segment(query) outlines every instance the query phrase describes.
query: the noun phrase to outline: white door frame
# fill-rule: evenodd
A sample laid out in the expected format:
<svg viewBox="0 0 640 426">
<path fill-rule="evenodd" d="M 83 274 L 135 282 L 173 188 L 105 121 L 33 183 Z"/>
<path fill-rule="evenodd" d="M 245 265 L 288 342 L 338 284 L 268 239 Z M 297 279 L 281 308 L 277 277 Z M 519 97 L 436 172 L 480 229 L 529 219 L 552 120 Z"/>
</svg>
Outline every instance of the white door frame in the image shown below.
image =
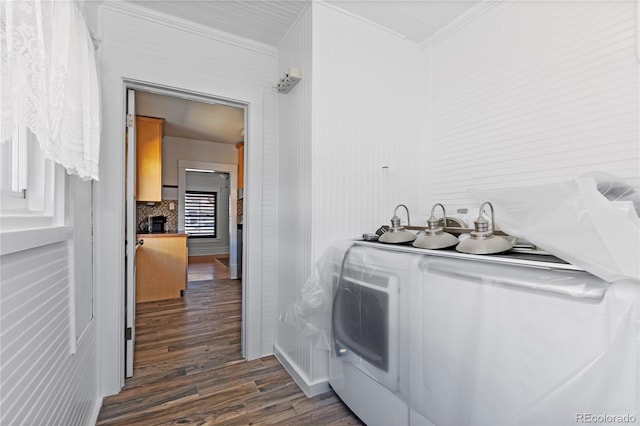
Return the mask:
<svg viewBox="0 0 640 426">
<path fill-rule="evenodd" d="M 137 179 L 136 172 L 136 146 L 137 140 L 136 119 L 126 122 L 126 152 L 127 164 L 125 172 L 126 185 L 125 196 L 125 217 L 125 270 L 126 284 L 125 307 L 125 335 L 130 334 L 125 339 L 125 378 L 133 377 L 133 372 L 135 345 L 135 324 L 136 266 L 136 254 L 138 245 L 137 238 L 137 226 L 136 183 Z M 125 115 L 135 116 L 135 107 L 136 103 L 135 96 L 136 90 L 126 89 L 126 99 L 127 105 Z"/>
<path fill-rule="evenodd" d="M 179 206 L 178 213 L 178 232 L 184 232 L 184 206 L 186 183 L 186 171 L 189 169 L 205 170 L 218 172 L 229 173 L 230 180 L 229 203 L 229 270 L 231 279 L 238 279 L 237 234 L 237 199 L 238 165 L 222 163 L 213 163 L 196 161 L 178 160 L 178 202 Z"/>
<path fill-rule="evenodd" d="M 247 307 L 251 306 L 260 306 L 261 294 L 260 283 L 254 283 L 249 272 L 251 263 L 250 257 L 253 237 L 248 233 L 243 233 L 242 292 L 241 349 L 242 356 L 246 359 L 253 359 L 260 356 L 256 349 L 259 345 L 261 331 L 259 313 Z M 217 96 L 212 94 L 202 93 L 131 79 L 123 79 L 123 90 L 125 94 L 130 89 L 201 102 L 222 104 L 244 109 L 245 148 L 244 152 L 245 160 L 245 183 L 250 174 L 249 163 L 251 146 L 250 113 L 251 103 L 247 101 L 226 98 Z M 253 216 L 248 214 L 248 208 L 251 204 L 250 189 L 247 184 L 244 190 L 243 222 L 246 227 L 251 221 Z M 230 231 L 233 238 L 237 243 L 237 215 L 232 214 L 233 227 Z M 233 173 L 234 184 L 237 189 L 237 165 L 234 170 L 226 170 L 226 172 Z M 125 364 L 121 363 L 121 376 L 124 380 L 125 372 Z M 237 191 L 230 190 L 232 199 L 237 201 Z M 124 361 L 124 333 L 123 335 L 121 356 Z M 232 206 L 232 212 L 237 212 L 237 203 L 233 201 Z M 122 295 L 126 290 L 126 281 L 122 281 Z M 123 123 L 126 119 L 126 110 L 122 116 Z M 125 313 L 123 308 L 120 317 L 124 318 Z M 230 250 L 234 247 L 230 241 Z M 237 275 L 237 259 L 236 261 L 236 277 Z M 230 265 L 232 259 L 230 251 Z M 124 269 L 121 274 L 126 275 Z M 123 137 L 122 144 L 126 143 Z"/>
</svg>

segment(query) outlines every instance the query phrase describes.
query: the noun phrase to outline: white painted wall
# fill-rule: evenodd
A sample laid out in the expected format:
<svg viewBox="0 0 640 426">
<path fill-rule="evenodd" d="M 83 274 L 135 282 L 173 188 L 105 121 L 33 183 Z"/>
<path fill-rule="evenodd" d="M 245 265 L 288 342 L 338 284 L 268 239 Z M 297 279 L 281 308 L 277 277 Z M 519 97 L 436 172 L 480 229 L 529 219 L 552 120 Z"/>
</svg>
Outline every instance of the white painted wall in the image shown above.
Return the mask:
<svg viewBox="0 0 640 426">
<path fill-rule="evenodd" d="M 111 272 L 122 270 L 123 212 L 122 78 L 142 80 L 251 102 L 247 166 L 249 179 L 244 208 L 249 211 L 244 230 L 253 243 L 246 260 L 253 265 L 245 277 L 255 298 L 248 310 L 250 325 L 262 331 L 258 340 L 250 342 L 249 356 L 271 352 L 276 314 L 297 297 L 307 271 L 331 241 L 371 231 L 388 220 L 395 205 L 403 201 L 415 213 L 425 214 L 433 202 L 440 200 L 452 208 L 472 202 L 464 192 L 471 182 L 483 185 L 524 184 L 563 179 L 597 166 L 638 182 L 638 65 L 632 54 L 634 10 L 631 2 L 535 2 L 504 2 L 464 19 L 457 26 L 437 35 L 422 49 L 373 25 L 320 3 L 314 3 L 281 44 L 277 64 L 273 55 L 262 50 L 223 43 L 178 25 L 167 26 L 160 16 L 149 20 L 132 11 L 132 6 L 104 5 L 102 46 L 105 130 L 101 166 L 107 172 L 98 186 L 98 267 L 103 394 L 115 393 L 122 383 L 119 371 L 122 324 L 122 281 Z M 314 350 L 302 336 L 278 324 L 277 344 L 311 384 L 326 378 L 326 355 Z M 293 65 L 303 69 L 303 81 L 288 95 L 274 95 L 271 88 L 277 74 Z M 390 166 L 386 181 L 381 166 Z M 280 109 L 279 125 L 276 129 L 276 108 Z"/>
<path fill-rule="evenodd" d="M 301 287 L 310 272 L 312 263 L 311 252 L 311 229 L 312 213 L 311 202 L 313 195 L 311 191 L 311 178 L 313 163 L 311 155 L 311 140 L 312 83 L 314 76 L 312 64 L 312 10 L 309 6 L 284 38 L 278 49 L 278 69 L 285 70 L 295 66 L 301 70 L 302 79 L 289 93 L 278 97 L 279 130 L 278 137 L 278 268 L 277 311 L 282 312 L 299 297 Z M 302 380 L 308 383 L 312 383 L 311 370 L 311 341 L 285 322 L 279 320 L 276 325 L 276 352 L 302 376 Z"/>
<path fill-rule="evenodd" d="M 67 425 L 87 425 L 95 423 L 101 401 L 99 388 L 95 292 L 93 272 L 93 247 L 92 233 L 93 211 L 93 188 L 91 182 L 83 182 L 76 177 L 66 176 L 62 170 L 55 178 L 63 177 L 64 183 L 56 186 L 54 203 L 61 216 L 55 218 L 53 228 L 18 231 L 0 236 L 3 254 L 0 258 L 0 382 L 0 424 Z M 84 7 L 92 29 L 97 27 L 95 6 Z"/>
<path fill-rule="evenodd" d="M 65 207 L 64 227 L 58 238 L 30 248 L 9 253 L 0 257 L 0 310 L 2 317 L 0 324 L 0 424 L 85 425 L 92 424 L 97 416 L 101 400 L 98 388 L 97 337 L 94 316 L 94 290 L 92 272 L 92 244 L 91 233 L 92 211 L 92 183 L 66 176 L 66 192 L 56 194 Z M 12 251 L 12 239 L 3 239 L 3 252 Z M 40 238 L 49 233 L 39 229 Z"/>
<path fill-rule="evenodd" d="M 245 178 L 244 201 L 243 235 L 249 232 L 255 233 L 260 230 L 262 238 L 261 267 L 261 297 L 262 303 L 259 307 L 262 336 L 260 344 L 260 351 L 262 355 L 272 355 L 275 338 L 276 304 L 277 262 L 279 258 L 277 241 L 280 237 L 277 231 L 277 201 L 278 141 L 277 137 L 278 131 L 277 114 L 277 95 L 273 90 L 269 90 L 263 99 L 263 110 L 274 113 L 270 120 L 265 120 L 263 129 L 264 135 L 264 140 L 262 148 L 262 164 L 260 164 L 263 192 L 261 208 L 262 216 L 257 216 L 253 213 L 254 205 L 254 197 L 247 198 L 247 194 L 253 194 L 255 181 L 248 182 Z M 251 149 L 252 139 L 245 143 L 245 173 L 253 173 L 254 163 L 247 163 L 247 145 Z M 251 265 L 249 257 L 242 260 L 244 271 Z M 247 214 L 254 218 L 251 222 L 251 227 L 247 228 L 246 222 Z M 257 229 L 252 228 L 256 225 L 255 219 L 260 220 Z M 248 240 L 243 236 L 244 244 Z"/>
<path fill-rule="evenodd" d="M 418 91 L 420 55 L 417 45 L 375 26 L 320 3 L 313 7 L 313 53 L 312 180 L 312 259 L 317 259 L 334 240 L 361 236 L 365 232 L 374 232 L 381 224 L 389 224 L 395 205 L 405 203 L 413 213 L 417 211 L 419 196 L 414 185 L 418 180 L 422 159 L 418 157 L 419 139 Z M 385 185 L 382 166 L 388 166 L 388 181 Z M 388 186 L 388 196 L 384 195 Z"/>
<path fill-rule="evenodd" d="M 213 163 L 238 164 L 238 155 L 237 148 L 232 144 L 226 144 L 207 141 L 165 136 L 163 140 L 162 178 L 163 186 L 163 199 L 178 199 L 178 164 L 179 160 Z M 220 218 L 219 238 L 215 241 L 207 239 L 197 239 L 189 240 L 189 256 L 196 256 L 229 253 L 229 225 L 228 204 L 229 194 L 227 181 L 226 193 L 218 200 L 226 202 L 220 205 Z M 214 187 L 224 187 L 223 182 L 211 183 Z"/>
<path fill-rule="evenodd" d="M 271 295 L 275 280 L 271 258 L 275 251 L 275 209 L 268 208 L 276 196 L 276 186 L 269 184 L 275 175 L 275 122 L 276 118 L 275 97 L 271 87 L 275 80 L 275 51 L 257 43 L 242 41 L 220 41 L 206 29 L 158 14 L 145 14 L 139 8 L 125 2 L 105 2 L 102 8 L 102 42 L 101 46 L 103 105 L 103 134 L 100 166 L 103 174 L 97 187 L 96 256 L 100 261 L 97 266 L 98 307 L 101 365 L 102 395 L 118 393 L 123 382 L 124 272 L 124 252 L 124 92 L 123 79 L 130 79 L 184 89 L 248 103 L 249 113 L 247 130 L 245 212 L 244 228 L 245 246 L 243 289 L 247 302 L 244 307 L 247 333 L 246 357 L 254 358 L 264 354 L 266 346 L 273 346 L 273 320 L 266 324 L 263 315 L 274 311 Z"/>
<path fill-rule="evenodd" d="M 616 174 L 637 186 L 640 182 L 640 113 L 640 69 L 636 52 L 635 2 L 506 2 L 483 4 L 450 28 L 436 36 L 424 48 L 425 59 L 430 62 L 422 77 L 432 85 L 423 119 L 431 124 L 422 141 L 432 155 L 425 156 L 420 180 L 430 185 L 423 187 L 421 208 L 426 212 L 434 202 L 441 202 L 451 209 L 478 205 L 466 190 L 470 188 L 517 187 L 568 180 L 590 171 L 599 170 Z"/>
<path fill-rule="evenodd" d="M 413 214 L 427 215 L 433 202 L 444 202 L 450 210 L 474 204 L 466 188 L 527 185 L 564 180 L 595 169 L 613 172 L 637 185 L 639 170 L 638 60 L 635 55 L 635 14 L 633 2 L 484 2 L 420 47 L 321 3 L 312 6 L 280 45 L 278 61 L 279 67 L 301 66 L 305 75 L 313 75 L 311 88 L 300 84 L 286 97 L 279 99 L 280 127 L 279 182 L 280 230 L 285 239 L 279 245 L 278 309 L 282 311 L 299 296 L 305 273 L 332 240 L 359 236 L 388 220 L 396 203 L 406 203 Z M 285 324 L 278 323 L 276 348 L 309 388 L 326 378 L 326 354 L 314 349 L 307 339 Z M 390 166 L 386 185 L 381 167 Z"/>
<path fill-rule="evenodd" d="M 253 241 L 246 260 L 253 263 L 245 276 L 253 296 L 247 319 L 260 336 L 249 343 L 249 357 L 269 353 L 273 341 L 274 315 L 295 299 L 312 263 L 331 240 L 356 236 L 387 220 L 395 203 L 404 202 L 423 213 L 437 200 L 453 207 L 473 202 L 464 191 L 471 181 L 480 186 L 521 185 L 566 179 L 597 167 L 638 184 L 638 63 L 634 53 L 635 13 L 632 2 L 502 2 L 462 21 L 431 39 L 417 59 L 414 46 L 368 24 L 317 3 L 299 21 L 281 45 L 278 61 L 261 47 L 223 43 L 180 25 L 167 25 L 160 16 L 149 20 L 125 5 L 106 5 L 96 19 L 102 21 L 100 56 L 104 99 L 100 182 L 96 184 L 97 296 L 99 303 L 94 313 L 84 258 L 70 266 L 70 261 L 85 250 L 90 237 L 78 226 L 63 241 L 2 256 L 0 262 L 1 355 L 1 423 L 86 424 L 93 420 L 101 395 L 117 392 L 122 384 L 123 277 L 123 272 L 124 214 L 123 78 L 142 80 L 250 102 L 248 167 L 245 232 Z M 326 359 L 303 337 L 278 323 L 278 344 L 310 383 L 319 383 L 325 378 Z M 275 96 L 270 90 L 277 72 L 298 65 L 307 77 L 288 95 Z M 389 165 L 389 195 L 385 197 L 381 165 Z M 88 223 L 89 206 L 75 219 Z M 280 109 L 279 126 L 276 130 L 276 107 Z M 414 106 L 420 104 L 420 116 L 415 117 Z"/>
<path fill-rule="evenodd" d="M 373 25 L 324 4 L 314 3 L 284 39 L 279 49 L 279 68 L 300 67 L 304 78 L 290 93 L 279 98 L 279 236 L 278 308 L 280 313 L 297 298 L 313 264 L 334 240 L 357 237 L 364 232 L 372 232 L 391 218 L 395 204 L 402 202 L 416 208 L 419 196 L 407 182 L 417 182 L 420 159 L 415 154 L 419 147 L 418 98 L 416 89 L 419 79 L 420 52 L 417 46 Z M 314 347 L 311 341 L 289 325 L 279 322 L 275 348 L 304 383 L 308 392 L 320 391 L 326 383 L 328 371 L 328 352 Z M 384 198 L 382 166 L 389 166 L 389 197 Z"/>
<path fill-rule="evenodd" d="M 235 145 L 198 140 L 174 137 L 166 135 L 163 139 L 162 156 L 162 181 L 163 185 L 177 186 L 178 182 L 178 160 L 197 161 L 212 163 L 238 164 L 238 154 Z"/>
</svg>

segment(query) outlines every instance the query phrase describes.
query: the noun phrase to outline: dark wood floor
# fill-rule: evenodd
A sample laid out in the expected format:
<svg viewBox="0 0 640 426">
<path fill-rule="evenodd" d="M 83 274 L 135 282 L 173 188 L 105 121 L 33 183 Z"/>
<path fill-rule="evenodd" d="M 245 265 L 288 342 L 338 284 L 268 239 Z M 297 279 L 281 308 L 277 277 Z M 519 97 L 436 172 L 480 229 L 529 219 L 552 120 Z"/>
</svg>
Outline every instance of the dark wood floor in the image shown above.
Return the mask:
<svg viewBox="0 0 640 426">
<path fill-rule="evenodd" d="M 125 388 L 118 394 L 104 399 L 97 425 L 240 425 L 261 424 L 306 425 L 358 425 L 362 424 L 332 392 L 308 399 L 273 356 L 247 362 L 240 355 L 241 298 L 241 283 L 230 279 L 223 260 L 210 259 L 189 264 L 189 288 L 182 299 L 142 303 L 137 306 L 134 377 L 126 380 Z"/>
</svg>

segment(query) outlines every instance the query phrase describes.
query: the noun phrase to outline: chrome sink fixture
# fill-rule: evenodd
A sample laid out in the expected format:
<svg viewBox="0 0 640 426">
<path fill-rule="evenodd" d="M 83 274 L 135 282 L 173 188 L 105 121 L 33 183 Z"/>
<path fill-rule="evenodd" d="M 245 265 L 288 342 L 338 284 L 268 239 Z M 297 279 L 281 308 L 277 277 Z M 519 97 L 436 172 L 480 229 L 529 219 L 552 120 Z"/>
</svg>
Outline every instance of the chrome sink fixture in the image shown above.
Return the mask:
<svg viewBox="0 0 640 426">
<path fill-rule="evenodd" d="M 416 239 L 416 235 L 406 230 L 401 224 L 400 218 L 396 214 L 398 208 L 402 207 L 406 210 L 407 216 L 407 225 L 411 227 L 410 220 L 409 211 L 405 204 L 399 204 L 394 210 L 394 214 L 391 220 L 391 226 L 388 231 L 383 234 L 379 237 L 378 241 L 383 243 L 400 244 L 414 241 Z"/>
<path fill-rule="evenodd" d="M 472 254 L 493 254 L 508 251 L 513 247 L 513 243 L 504 237 L 494 235 L 495 227 L 495 223 L 493 205 L 489 202 L 484 202 L 480 207 L 479 212 L 479 216 L 474 222 L 475 230 L 470 233 L 470 237 L 462 241 L 456 246 L 456 250 L 460 252 Z M 484 212 L 484 208 L 487 204 L 491 211 L 491 230 L 489 230 L 489 221 L 483 216 Z"/>
<path fill-rule="evenodd" d="M 439 249 L 451 247 L 459 243 L 458 239 L 453 235 L 443 231 L 441 223 L 447 224 L 447 219 L 445 207 L 440 203 L 436 203 L 431 210 L 431 215 L 427 221 L 427 227 L 421 235 L 413 242 L 413 246 L 418 248 L 433 249 Z M 434 216 L 435 208 L 439 206 L 442 207 L 443 215 L 442 221 Z"/>
</svg>

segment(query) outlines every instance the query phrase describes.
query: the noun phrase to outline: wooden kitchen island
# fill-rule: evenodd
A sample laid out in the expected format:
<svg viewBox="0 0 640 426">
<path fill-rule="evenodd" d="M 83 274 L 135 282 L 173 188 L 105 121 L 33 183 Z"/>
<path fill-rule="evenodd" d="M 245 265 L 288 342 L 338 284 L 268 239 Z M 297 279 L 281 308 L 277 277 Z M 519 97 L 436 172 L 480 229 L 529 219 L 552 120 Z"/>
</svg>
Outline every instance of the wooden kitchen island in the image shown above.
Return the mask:
<svg viewBox="0 0 640 426">
<path fill-rule="evenodd" d="M 187 247 L 187 233 L 147 233 L 137 235 L 137 239 L 145 242 L 138 247 L 136 254 L 136 303 L 177 298 L 181 297 L 182 293 L 187 287 L 188 252 Z"/>
</svg>

